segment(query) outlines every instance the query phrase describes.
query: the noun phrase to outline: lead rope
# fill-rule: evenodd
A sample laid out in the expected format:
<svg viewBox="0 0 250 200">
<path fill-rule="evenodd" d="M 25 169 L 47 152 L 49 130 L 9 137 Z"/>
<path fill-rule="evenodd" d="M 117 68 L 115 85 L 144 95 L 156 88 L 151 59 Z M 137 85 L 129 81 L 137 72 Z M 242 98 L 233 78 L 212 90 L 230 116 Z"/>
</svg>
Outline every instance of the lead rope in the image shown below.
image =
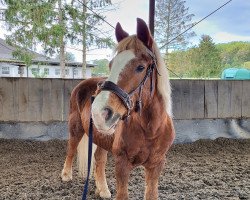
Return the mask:
<svg viewBox="0 0 250 200">
<path fill-rule="evenodd" d="M 91 168 L 92 149 L 93 135 L 93 122 L 91 114 L 91 111 L 90 113 L 89 129 L 88 134 L 89 132 L 88 138 L 89 136 L 88 147 L 88 169 L 86 181 L 84 187 L 83 195 L 82 196 L 82 200 L 87 200 L 88 187 L 89 179 Z M 93 96 L 91 96 L 91 106 L 93 102 L 95 97 Z"/>
</svg>

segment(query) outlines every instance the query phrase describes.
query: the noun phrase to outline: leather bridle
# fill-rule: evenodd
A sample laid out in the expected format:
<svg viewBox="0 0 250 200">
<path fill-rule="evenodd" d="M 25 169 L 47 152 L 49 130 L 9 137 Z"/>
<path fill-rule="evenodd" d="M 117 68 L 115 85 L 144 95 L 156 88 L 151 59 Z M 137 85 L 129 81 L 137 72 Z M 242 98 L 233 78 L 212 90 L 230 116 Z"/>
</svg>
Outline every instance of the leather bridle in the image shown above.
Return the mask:
<svg viewBox="0 0 250 200">
<path fill-rule="evenodd" d="M 136 112 L 141 111 L 142 105 L 142 101 L 141 97 L 143 88 L 149 77 L 150 79 L 150 93 L 152 97 L 152 92 L 155 84 L 153 80 L 154 73 L 153 73 L 156 68 L 158 74 L 155 56 L 151 50 L 147 49 L 148 54 L 150 55 L 152 59 L 152 63 L 148 66 L 146 73 L 144 77 L 140 83 L 134 89 L 127 93 L 117 85 L 114 83 L 110 81 L 106 81 L 100 82 L 98 84 L 98 91 L 109 91 L 117 95 L 127 109 L 127 114 L 126 114 L 120 118 L 123 120 L 129 117 L 131 112 L 134 108 L 132 99 L 131 98 L 138 90 L 139 98 L 137 101 L 136 99 L 135 110 Z"/>
</svg>

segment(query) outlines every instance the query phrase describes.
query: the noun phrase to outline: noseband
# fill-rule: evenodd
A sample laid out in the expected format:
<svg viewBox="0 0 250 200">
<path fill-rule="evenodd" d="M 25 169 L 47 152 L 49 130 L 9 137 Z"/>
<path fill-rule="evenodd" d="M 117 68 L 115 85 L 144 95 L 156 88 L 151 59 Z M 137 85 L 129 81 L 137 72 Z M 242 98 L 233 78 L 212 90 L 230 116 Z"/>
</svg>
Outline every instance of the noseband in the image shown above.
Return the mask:
<svg viewBox="0 0 250 200">
<path fill-rule="evenodd" d="M 131 98 L 136 91 L 138 90 L 139 92 L 139 98 L 136 102 L 135 106 L 135 110 L 136 112 L 141 111 L 142 104 L 141 95 L 143 87 L 148 78 L 150 77 L 150 93 L 152 96 L 152 92 L 154 87 L 153 77 L 154 73 L 152 72 L 156 69 L 157 70 L 156 64 L 156 60 L 154 55 L 148 48 L 147 51 L 152 58 L 153 61 L 148 67 L 145 75 L 141 82 L 138 84 L 136 88 L 127 93 L 117 85 L 114 83 L 110 81 L 106 81 L 98 83 L 98 90 L 101 91 L 109 91 L 117 95 L 127 109 L 127 114 L 120 118 L 123 120 L 130 116 L 130 114 L 133 108 L 133 102 Z"/>
</svg>

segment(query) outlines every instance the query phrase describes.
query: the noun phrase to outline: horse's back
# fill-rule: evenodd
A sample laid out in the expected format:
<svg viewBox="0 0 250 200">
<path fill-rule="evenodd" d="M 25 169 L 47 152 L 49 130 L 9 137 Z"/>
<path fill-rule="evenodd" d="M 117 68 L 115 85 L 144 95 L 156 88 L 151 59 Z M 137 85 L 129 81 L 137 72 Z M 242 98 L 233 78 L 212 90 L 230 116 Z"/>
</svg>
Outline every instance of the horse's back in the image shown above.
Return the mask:
<svg viewBox="0 0 250 200">
<path fill-rule="evenodd" d="M 70 103 L 70 113 L 75 112 L 81 112 L 84 107 L 86 103 L 91 97 L 93 95 L 94 95 L 97 88 L 97 83 L 104 80 L 106 78 L 100 77 L 96 77 L 94 78 L 90 78 L 82 81 L 77 85 L 76 85 L 71 94 Z"/>
</svg>

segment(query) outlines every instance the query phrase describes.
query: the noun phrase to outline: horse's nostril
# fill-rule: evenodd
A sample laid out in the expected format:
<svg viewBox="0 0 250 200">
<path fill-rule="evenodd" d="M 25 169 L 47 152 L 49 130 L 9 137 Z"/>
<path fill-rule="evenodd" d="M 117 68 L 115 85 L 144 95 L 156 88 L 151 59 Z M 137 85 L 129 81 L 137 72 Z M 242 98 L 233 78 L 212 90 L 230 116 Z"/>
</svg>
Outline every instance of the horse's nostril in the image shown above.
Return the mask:
<svg viewBox="0 0 250 200">
<path fill-rule="evenodd" d="M 107 107 L 103 109 L 102 115 L 105 119 L 106 122 L 107 120 L 108 122 L 109 118 L 110 120 L 113 114 L 113 111 L 109 108 Z"/>
</svg>

